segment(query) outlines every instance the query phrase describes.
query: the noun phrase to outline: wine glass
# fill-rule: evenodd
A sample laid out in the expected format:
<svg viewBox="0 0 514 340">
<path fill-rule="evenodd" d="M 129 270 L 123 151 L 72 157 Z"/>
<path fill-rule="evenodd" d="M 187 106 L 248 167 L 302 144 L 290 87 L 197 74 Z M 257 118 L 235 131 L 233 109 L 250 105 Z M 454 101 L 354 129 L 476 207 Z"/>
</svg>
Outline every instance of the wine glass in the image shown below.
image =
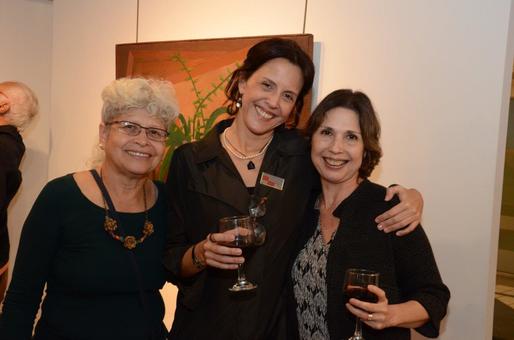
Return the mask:
<svg viewBox="0 0 514 340">
<path fill-rule="evenodd" d="M 376 303 L 378 299 L 376 295 L 370 292 L 367 287 L 370 284 L 378 286 L 379 282 L 379 273 L 377 272 L 364 269 L 353 269 L 346 269 L 344 284 L 344 294 L 349 298 L 347 299 L 354 298 L 367 302 Z M 362 335 L 361 322 L 360 318 L 356 317 L 356 324 L 354 334 L 347 340 L 365 340 Z"/>
<path fill-rule="evenodd" d="M 219 219 L 219 230 L 221 233 L 228 232 L 234 234 L 234 240 L 231 242 L 221 242 L 219 243 L 229 247 L 234 247 L 241 248 L 244 253 L 245 248 L 256 246 L 255 223 L 251 216 L 232 216 Z M 235 292 L 253 290 L 258 286 L 247 280 L 244 270 L 243 264 L 238 264 L 238 275 L 237 282 L 228 290 Z"/>
</svg>

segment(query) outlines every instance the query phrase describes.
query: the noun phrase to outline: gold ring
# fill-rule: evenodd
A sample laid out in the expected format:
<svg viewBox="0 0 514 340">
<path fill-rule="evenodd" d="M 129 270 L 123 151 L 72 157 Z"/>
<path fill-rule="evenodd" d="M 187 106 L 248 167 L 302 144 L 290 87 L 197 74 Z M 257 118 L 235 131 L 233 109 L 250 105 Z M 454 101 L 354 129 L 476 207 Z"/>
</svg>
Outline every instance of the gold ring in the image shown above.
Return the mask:
<svg viewBox="0 0 514 340">
<path fill-rule="evenodd" d="M 371 321 L 372 321 L 373 317 L 373 314 L 371 313 L 368 314 L 368 319 L 366 320 Z"/>
</svg>

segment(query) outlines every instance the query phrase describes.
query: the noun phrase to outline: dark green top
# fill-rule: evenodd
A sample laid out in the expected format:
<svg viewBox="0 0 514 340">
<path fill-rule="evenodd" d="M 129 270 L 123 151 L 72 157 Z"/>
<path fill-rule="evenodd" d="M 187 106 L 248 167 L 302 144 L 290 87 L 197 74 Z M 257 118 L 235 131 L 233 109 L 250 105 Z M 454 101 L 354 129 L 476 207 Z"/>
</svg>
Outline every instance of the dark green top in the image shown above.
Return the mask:
<svg viewBox="0 0 514 340">
<path fill-rule="evenodd" d="M 4 302 L 3 313 L 0 318 L 0 339 L 30 339 L 34 318 L 41 300 L 44 284 L 48 284 L 42 307 L 42 315 L 36 327 L 36 339 L 147 339 L 148 322 L 164 337 L 166 332 L 163 324 L 164 306 L 159 290 L 166 281 L 161 261 L 166 235 L 166 213 L 167 201 L 162 184 L 158 183 L 159 199 L 149 211 L 149 220 L 154 223 L 155 232 L 133 250 L 128 250 L 103 230 L 105 211 L 84 197 L 71 174 L 49 182 L 41 192 L 28 216 L 23 228 L 12 280 Z M 121 213 L 121 224 L 127 234 L 140 237 L 144 220 L 144 213 Z M 148 312 L 143 310 L 137 278 L 140 277 Z M 140 274 L 136 274 L 129 252 L 133 252 Z"/>
</svg>

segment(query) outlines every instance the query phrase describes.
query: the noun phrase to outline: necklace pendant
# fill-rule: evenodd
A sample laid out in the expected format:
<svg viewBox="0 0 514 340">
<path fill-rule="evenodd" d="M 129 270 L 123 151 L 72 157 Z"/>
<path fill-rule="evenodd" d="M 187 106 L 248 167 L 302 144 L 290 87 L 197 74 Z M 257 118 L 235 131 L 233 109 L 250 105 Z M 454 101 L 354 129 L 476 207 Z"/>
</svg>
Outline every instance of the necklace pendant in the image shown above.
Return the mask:
<svg viewBox="0 0 514 340">
<path fill-rule="evenodd" d="M 253 161 L 250 160 L 247 165 L 248 170 L 254 170 L 255 168 L 255 163 L 254 165 Z"/>
</svg>

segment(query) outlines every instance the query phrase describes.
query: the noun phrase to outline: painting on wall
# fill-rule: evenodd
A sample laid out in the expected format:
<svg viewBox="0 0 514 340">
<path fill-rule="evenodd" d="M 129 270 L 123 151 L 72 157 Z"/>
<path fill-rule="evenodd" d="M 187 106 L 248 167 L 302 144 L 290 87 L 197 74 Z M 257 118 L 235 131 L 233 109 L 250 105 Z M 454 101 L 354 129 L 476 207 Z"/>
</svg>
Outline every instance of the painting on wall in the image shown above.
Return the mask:
<svg viewBox="0 0 514 340">
<path fill-rule="evenodd" d="M 243 61 L 249 48 L 260 41 L 272 37 L 282 37 L 295 40 L 312 59 L 313 43 L 313 36 L 309 34 L 285 35 L 193 40 L 120 44 L 116 45 L 116 78 L 142 76 L 169 80 L 174 84 L 179 102 L 181 113 L 175 123 L 169 129 L 168 149 L 158 175 L 159 179 L 165 179 L 173 151 L 181 144 L 201 139 L 218 121 L 226 117 L 226 98 L 224 94 L 225 87 L 232 73 Z M 302 125 L 308 117 L 311 104 L 311 95 L 309 94 L 305 101 L 299 124 Z"/>
</svg>

